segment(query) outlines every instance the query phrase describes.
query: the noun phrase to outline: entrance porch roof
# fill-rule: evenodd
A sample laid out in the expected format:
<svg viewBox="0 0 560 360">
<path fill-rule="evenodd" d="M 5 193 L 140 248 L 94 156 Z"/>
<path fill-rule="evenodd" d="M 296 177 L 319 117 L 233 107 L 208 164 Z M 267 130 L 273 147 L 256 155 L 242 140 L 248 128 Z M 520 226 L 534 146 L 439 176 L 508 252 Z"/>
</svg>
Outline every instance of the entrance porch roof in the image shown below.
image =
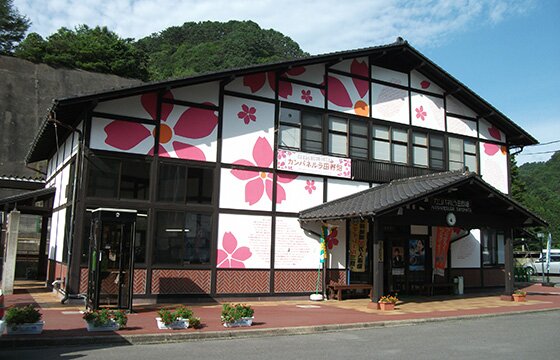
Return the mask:
<svg viewBox="0 0 560 360">
<path fill-rule="evenodd" d="M 382 216 L 387 223 L 427 225 L 450 225 L 446 219 L 448 214 L 452 212 L 457 221 L 454 226 L 468 228 L 505 226 L 515 228 L 541 226 L 547 226 L 546 222 L 509 196 L 504 194 L 487 183 L 477 173 L 461 170 L 456 170 L 396 180 L 299 212 L 299 222 L 338 220 L 356 218 L 378 218 Z"/>
</svg>

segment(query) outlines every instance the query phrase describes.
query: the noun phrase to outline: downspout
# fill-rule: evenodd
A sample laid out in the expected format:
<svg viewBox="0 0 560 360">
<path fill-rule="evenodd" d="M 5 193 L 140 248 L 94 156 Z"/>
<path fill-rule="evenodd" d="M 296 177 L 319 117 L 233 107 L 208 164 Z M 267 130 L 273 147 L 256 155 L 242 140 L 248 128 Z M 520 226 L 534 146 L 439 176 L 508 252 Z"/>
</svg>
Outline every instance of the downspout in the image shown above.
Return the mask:
<svg viewBox="0 0 560 360">
<path fill-rule="evenodd" d="M 73 181 L 72 196 L 72 202 L 71 219 L 69 232 L 70 236 L 67 248 L 68 255 L 67 262 L 66 276 L 64 280 L 64 295 L 60 303 L 65 304 L 69 298 L 78 299 L 83 297 L 79 294 L 69 294 L 68 289 L 68 277 L 69 279 L 72 257 L 72 253 L 73 241 L 75 236 L 74 231 L 75 218 L 77 203 L 77 197 L 78 179 L 81 179 L 83 160 L 83 145 L 84 137 L 82 131 L 74 127 L 68 125 L 56 120 L 56 113 L 50 112 L 48 121 L 68 129 L 78 134 L 78 142 L 77 147 L 75 172 Z"/>
</svg>

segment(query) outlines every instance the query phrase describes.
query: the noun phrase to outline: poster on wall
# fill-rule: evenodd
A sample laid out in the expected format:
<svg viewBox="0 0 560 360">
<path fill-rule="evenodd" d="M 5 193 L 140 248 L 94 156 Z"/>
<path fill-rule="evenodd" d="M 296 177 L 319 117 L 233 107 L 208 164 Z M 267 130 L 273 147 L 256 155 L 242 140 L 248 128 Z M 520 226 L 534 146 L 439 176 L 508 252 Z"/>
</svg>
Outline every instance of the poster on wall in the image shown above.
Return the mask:
<svg viewBox="0 0 560 360">
<path fill-rule="evenodd" d="M 415 239 L 411 239 L 409 242 L 409 271 L 423 271 L 425 268 L 425 248 L 423 240 Z"/>
<path fill-rule="evenodd" d="M 365 221 L 353 221 L 350 225 L 350 238 L 349 247 L 350 245 L 349 256 L 350 270 L 354 272 L 366 272 L 367 256 L 367 241 L 368 223 Z"/>
<path fill-rule="evenodd" d="M 276 217 L 276 229 L 274 263 L 275 269 L 316 269 L 319 265 L 319 240 L 311 237 L 307 235 L 300 226 L 297 218 Z"/>
</svg>

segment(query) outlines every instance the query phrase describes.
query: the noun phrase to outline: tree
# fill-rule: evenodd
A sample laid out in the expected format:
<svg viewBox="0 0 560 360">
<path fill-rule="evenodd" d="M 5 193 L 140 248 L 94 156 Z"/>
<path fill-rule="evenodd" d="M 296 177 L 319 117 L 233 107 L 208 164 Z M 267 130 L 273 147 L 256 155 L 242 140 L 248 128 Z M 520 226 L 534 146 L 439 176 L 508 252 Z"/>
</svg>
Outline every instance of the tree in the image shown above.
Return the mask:
<svg viewBox="0 0 560 360">
<path fill-rule="evenodd" d="M 8 55 L 12 53 L 15 45 L 22 40 L 30 25 L 30 21 L 24 16 L 20 15 L 17 9 L 13 7 L 13 0 L 0 0 L 0 55 Z"/>
<path fill-rule="evenodd" d="M 171 27 L 162 31 L 139 40 L 135 45 L 150 55 L 148 68 L 151 80 L 159 80 L 174 77 L 180 77 L 253 65 L 289 60 L 308 55 L 293 40 L 274 30 L 265 30 L 260 28 L 258 24 L 251 21 L 231 21 L 224 23 L 207 21 L 198 23 L 188 22 L 179 27 Z"/>
<path fill-rule="evenodd" d="M 112 74 L 125 77 L 147 80 L 148 74 L 146 66 L 147 58 L 144 52 L 133 45 L 133 40 L 120 38 L 117 34 L 103 27 L 90 28 L 86 25 L 80 25 L 74 30 L 62 27 L 55 33 L 43 40 L 38 34 L 32 33 L 22 42 L 16 51 L 16 56 L 32 61 L 46 63 L 53 66 L 62 66 L 70 68 L 77 68 L 89 71 Z"/>
</svg>

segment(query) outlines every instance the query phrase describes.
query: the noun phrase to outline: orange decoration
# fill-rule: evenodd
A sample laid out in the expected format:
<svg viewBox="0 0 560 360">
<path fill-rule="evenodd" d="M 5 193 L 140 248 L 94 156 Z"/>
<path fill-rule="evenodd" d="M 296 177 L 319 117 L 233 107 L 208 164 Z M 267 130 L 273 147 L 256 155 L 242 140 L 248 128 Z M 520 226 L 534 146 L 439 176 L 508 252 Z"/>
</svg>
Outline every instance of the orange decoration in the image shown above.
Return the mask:
<svg viewBox="0 0 560 360">
<path fill-rule="evenodd" d="M 172 137 L 173 133 L 171 128 L 167 125 L 165 124 L 161 124 L 160 127 L 160 135 L 159 139 L 160 143 L 164 144 L 170 141 Z M 156 129 L 153 130 L 153 134 L 155 137 L 156 133 Z"/>
<path fill-rule="evenodd" d="M 369 107 L 366 102 L 362 101 L 363 100 L 359 100 L 355 103 L 354 107 L 355 113 L 358 115 L 365 116 L 369 116 Z"/>
</svg>

